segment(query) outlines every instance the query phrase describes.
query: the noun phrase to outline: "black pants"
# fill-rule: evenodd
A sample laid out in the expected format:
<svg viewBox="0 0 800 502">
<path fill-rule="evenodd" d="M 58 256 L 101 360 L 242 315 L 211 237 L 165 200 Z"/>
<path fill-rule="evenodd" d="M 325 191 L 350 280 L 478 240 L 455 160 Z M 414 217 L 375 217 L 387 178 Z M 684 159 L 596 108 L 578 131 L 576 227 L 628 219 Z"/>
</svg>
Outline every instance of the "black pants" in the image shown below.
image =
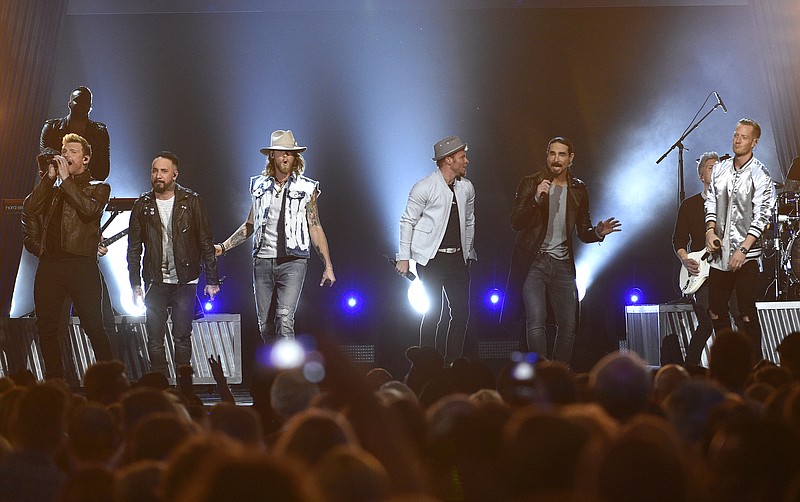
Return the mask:
<svg viewBox="0 0 800 502">
<path fill-rule="evenodd" d="M 196 294 L 196 284 L 176 284 L 152 283 L 145 294 L 147 346 L 150 363 L 150 371 L 163 373 L 168 376 L 165 342 L 166 326 L 168 315 L 168 307 L 171 312 L 175 370 L 180 366 L 190 364 L 192 352 L 191 338 L 192 322 L 195 316 Z"/>
<path fill-rule="evenodd" d="M 96 360 L 109 360 L 113 358 L 108 335 L 103 324 L 101 304 L 102 300 L 102 291 L 100 275 L 96 257 L 58 258 L 43 256 L 39 260 L 34 283 L 34 301 L 37 318 L 37 329 L 47 377 L 64 378 L 64 371 L 58 333 L 59 320 L 65 299 L 69 295 L 77 308 L 81 325 L 91 343 Z"/>
<path fill-rule="evenodd" d="M 755 260 L 746 262 L 739 271 L 721 271 L 712 267 L 709 276 L 709 311 L 717 315 L 717 319 L 711 319 L 716 333 L 723 329 L 731 329 L 730 315 L 728 306 L 732 293 L 735 288 L 739 310 L 742 320 L 742 327 L 752 342 L 752 358 L 755 363 L 763 358 L 761 346 L 761 330 L 756 307 L 756 301 L 758 270 L 758 264 Z"/>
<path fill-rule="evenodd" d="M 116 327 L 115 315 L 110 296 L 107 284 L 101 271 L 100 277 L 101 281 L 102 299 L 101 307 L 103 323 L 110 342 L 114 359 L 123 360 L 123 355 Z M 64 302 L 60 316 L 58 330 L 60 342 L 62 346 L 62 352 L 67 355 L 68 359 L 74 358 L 69 332 L 70 318 L 73 314 L 79 316 L 79 312 L 77 308 L 73 309 L 73 302 L 71 297 L 67 296 Z M 67 382 L 71 381 L 78 382 L 80 377 L 76 374 L 66 374 Z"/>
<path fill-rule="evenodd" d="M 451 363 L 456 359 L 462 357 L 469 315 L 469 294 L 470 282 L 469 269 L 463 258 L 462 252 L 449 254 L 440 252 L 424 266 L 417 265 L 417 271 L 430 302 L 429 310 L 423 317 L 420 330 L 420 346 L 427 346 L 436 348 L 442 352 L 446 363 Z M 449 310 L 449 318 L 445 318 L 442 297 L 443 290 L 446 297 Z"/>
<path fill-rule="evenodd" d="M 696 328 L 693 333 L 686 351 L 685 364 L 687 366 L 695 365 L 696 366 L 701 364 L 702 353 L 713 331 L 713 323 L 708 313 L 709 307 L 709 285 L 707 280 L 694 294 L 692 304 L 698 323 Z M 737 327 L 742 325 L 741 317 L 738 307 L 738 298 L 735 289 L 728 303 L 731 315 L 736 323 Z"/>
</svg>

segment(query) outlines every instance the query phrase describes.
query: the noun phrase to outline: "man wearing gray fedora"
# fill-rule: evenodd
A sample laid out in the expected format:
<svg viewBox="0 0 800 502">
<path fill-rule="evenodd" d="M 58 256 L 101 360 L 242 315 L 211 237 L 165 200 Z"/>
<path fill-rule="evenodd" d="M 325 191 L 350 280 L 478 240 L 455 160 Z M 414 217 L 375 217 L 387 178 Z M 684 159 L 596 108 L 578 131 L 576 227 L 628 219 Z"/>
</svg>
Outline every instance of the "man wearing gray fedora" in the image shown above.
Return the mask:
<svg viewBox="0 0 800 502">
<path fill-rule="evenodd" d="M 294 317 L 304 281 L 312 245 L 325 266 L 319 285 L 331 285 L 336 281 L 325 234 L 319 219 L 316 199 L 320 193 L 318 182 L 302 175 L 306 164 L 301 154 L 307 147 L 297 145 L 291 130 L 276 130 L 271 134 L 270 145 L 259 150 L 268 159 L 262 174 L 251 178 L 250 189 L 252 204 L 247 220 L 227 239 L 214 247 L 218 256 L 242 243 L 253 233 L 254 290 L 259 328 L 264 343 L 271 343 L 279 339 L 294 339 Z M 276 302 L 274 325 L 267 321 L 274 291 Z"/>
<path fill-rule="evenodd" d="M 405 210 L 400 219 L 400 242 L 396 266 L 397 272 L 404 276 L 409 273 L 409 260 L 415 260 L 418 273 L 430 302 L 430 310 L 423 317 L 420 329 L 420 346 L 437 347 L 437 336 L 444 347 L 444 356 L 446 365 L 462 356 L 469 314 L 469 261 L 478 259 L 473 246 L 475 223 L 474 209 L 475 193 L 472 183 L 465 178 L 467 165 L 467 145 L 458 136 L 449 136 L 434 144 L 434 160 L 439 168 L 415 184 L 411 190 Z M 442 290 L 446 295 L 449 311 L 449 322 L 443 311 Z"/>
</svg>

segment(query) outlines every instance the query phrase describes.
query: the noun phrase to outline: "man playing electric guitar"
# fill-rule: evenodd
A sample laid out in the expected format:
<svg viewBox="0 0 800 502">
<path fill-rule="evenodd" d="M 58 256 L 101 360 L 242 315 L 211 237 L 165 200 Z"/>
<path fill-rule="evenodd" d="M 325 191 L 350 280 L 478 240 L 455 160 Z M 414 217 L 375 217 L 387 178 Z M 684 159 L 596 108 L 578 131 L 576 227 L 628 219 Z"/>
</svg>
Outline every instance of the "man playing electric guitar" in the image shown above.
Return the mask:
<svg viewBox="0 0 800 502">
<path fill-rule="evenodd" d="M 704 185 L 704 191 L 682 201 L 680 206 L 672 237 L 674 250 L 687 274 L 682 271 L 681 278 L 688 277 L 688 280 L 681 280 L 680 288 L 691 300 L 698 324 L 693 333 L 686 351 L 685 366 L 700 365 L 702 351 L 713 331 L 712 321 L 708 313 L 708 285 L 705 281 L 709 273 L 708 262 L 702 263 L 698 260 L 706 253 L 705 230 L 705 216 L 704 203 L 709 186 L 713 167 L 719 160 L 717 152 L 706 152 L 698 160 L 697 172 Z M 739 315 L 734 296 L 731 302 L 731 312 L 738 324 Z"/>
</svg>

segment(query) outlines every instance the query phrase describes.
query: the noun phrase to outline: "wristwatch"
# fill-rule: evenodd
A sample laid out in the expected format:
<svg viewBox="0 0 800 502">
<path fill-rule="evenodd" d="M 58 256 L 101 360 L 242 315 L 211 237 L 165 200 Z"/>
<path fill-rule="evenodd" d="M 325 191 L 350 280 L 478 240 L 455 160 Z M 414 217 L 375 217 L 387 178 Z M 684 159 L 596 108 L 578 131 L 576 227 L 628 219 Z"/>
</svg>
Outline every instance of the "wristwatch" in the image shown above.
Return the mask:
<svg viewBox="0 0 800 502">
<path fill-rule="evenodd" d="M 746 247 L 742 246 L 738 249 L 746 256 L 749 251 Z"/>
</svg>

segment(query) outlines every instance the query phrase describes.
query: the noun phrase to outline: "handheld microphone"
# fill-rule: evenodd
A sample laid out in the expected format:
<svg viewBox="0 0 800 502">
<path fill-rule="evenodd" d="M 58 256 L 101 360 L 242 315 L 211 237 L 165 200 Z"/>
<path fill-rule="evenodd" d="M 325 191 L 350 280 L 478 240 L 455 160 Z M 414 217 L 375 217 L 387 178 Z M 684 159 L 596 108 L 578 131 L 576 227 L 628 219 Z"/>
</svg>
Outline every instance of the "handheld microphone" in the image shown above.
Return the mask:
<svg viewBox="0 0 800 502">
<path fill-rule="evenodd" d="M 731 158 L 731 154 L 725 153 L 727 154 L 722 155 L 719 159 L 720 163 L 721 162 Z"/>
<path fill-rule="evenodd" d="M 553 172 L 548 169 L 547 174 L 544 178 L 544 180 L 546 180 L 552 183 L 556 176 Z M 542 193 L 542 194 L 538 203 L 540 205 L 542 205 L 546 203 L 547 199 L 549 196 L 549 192 L 545 192 L 547 193 Z M 535 200 L 535 193 L 534 195 L 534 202 Z"/>
<path fill-rule="evenodd" d="M 57 164 L 54 159 L 55 156 L 60 155 L 60 153 L 54 149 L 48 147 L 43 150 L 37 157 L 37 162 L 39 169 L 42 174 L 46 174 L 50 165 L 57 167 Z"/>
<path fill-rule="evenodd" d="M 405 277 L 409 280 L 413 282 L 416 278 L 415 274 L 409 270 L 406 274 Z M 384 253 L 383 257 L 393 265 L 397 263 L 395 259 L 385 254 Z"/>
<path fill-rule="evenodd" d="M 727 108 L 721 98 L 719 94 L 715 91 L 713 93 L 715 96 L 719 105 L 721 106 L 725 114 L 726 113 L 728 112 Z"/>
<path fill-rule="evenodd" d="M 707 260 L 708 258 L 712 253 L 710 250 L 706 249 L 706 252 L 701 256 L 701 260 Z M 720 245 L 721 247 L 721 243 L 719 239 L 715 239 L 713 242 L 714 245 L 719 247 Z"/>
</svg>

